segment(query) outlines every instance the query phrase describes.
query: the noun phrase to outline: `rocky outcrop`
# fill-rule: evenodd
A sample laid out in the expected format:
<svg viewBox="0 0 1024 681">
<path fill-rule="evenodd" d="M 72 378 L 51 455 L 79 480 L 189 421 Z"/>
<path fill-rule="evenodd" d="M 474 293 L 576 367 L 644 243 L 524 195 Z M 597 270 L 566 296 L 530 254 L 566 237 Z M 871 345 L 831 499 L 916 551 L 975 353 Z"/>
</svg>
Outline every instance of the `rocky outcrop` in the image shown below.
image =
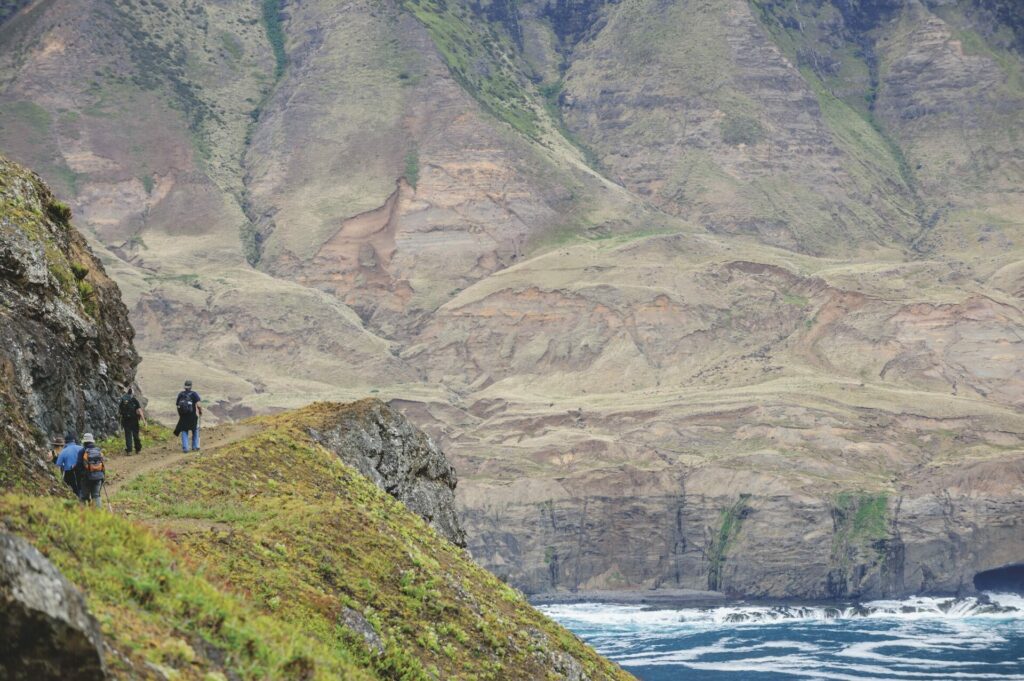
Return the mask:
<svg viewBox="0 0 1024 681">
<path fill-rule="evenodd" d="M 0 327 L 0 370 L 3 376 L 0 398 L 4 404 L 3 438 L 17 455 L 9 467 L 22 471 L 8 476 L 7 483 L 13 484 L 19 479 L 38 478 L 39 451 L 47 446 L 47 436 L 60 434 L 69 429 L 82 433 L 87 428 L 100 437 L 117 429 L 116 404 L 122 387 L 133 382 L 139 359 L 133 345 L 133 331 L 117 285 L 110 279 L 82 236 L 70 224 L 70 210 L 55 198 L 39 177 L 0 156 L 0 311 L 5 321 Z"/>
<path fill-rule="evenodd" d="M 429 436 L 410 424 L 405 417 L 378 400 L 366 400 L 343 407 L 326 427 L 309 430 L 315 440 L 372 481 L 379 487 L 401 501 L 412 511 L 423 518 L 443 536 L 458 546 L 466 546 L 466 538 L 456 514 L 454 493 L 457 483 L 455 470 Z"/>
<path fill-rule="evenodd" d="M 65 679 L 73 681 L 98 681 L 107 678 L 101 637 L 98 625 L 88 611 L 83 597 L 43 555 L 23 538 L 0 532 L 0 625 L 4 633 L 0 646 L 0 676 L 10 681 L 31 681 L 41 679 Z"/>
</svg>

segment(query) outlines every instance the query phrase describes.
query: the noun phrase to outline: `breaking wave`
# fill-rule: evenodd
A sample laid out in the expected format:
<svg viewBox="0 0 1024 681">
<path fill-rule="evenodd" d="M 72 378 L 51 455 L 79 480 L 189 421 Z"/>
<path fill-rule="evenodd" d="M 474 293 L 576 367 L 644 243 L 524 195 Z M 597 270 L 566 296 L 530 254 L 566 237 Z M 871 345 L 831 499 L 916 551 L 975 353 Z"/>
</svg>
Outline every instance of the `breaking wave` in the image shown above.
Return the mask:
<svg viewBox="0 0 1024 681">
<path fill-rule="evenodd" d="M 645 681 L 724 679 L 829 679 L 862 681 L 866 679 L 930 680 L 944 679 L 1024 681 L 1024 597 L 1008 594 L 986 594 L 979 598 L 916 598 L 867 602 L 849 606 L 739 605 L 711 608 L 655 609 L 634 605 L 582 604 L 550 605 L 540 608 Z"/>
</svg>

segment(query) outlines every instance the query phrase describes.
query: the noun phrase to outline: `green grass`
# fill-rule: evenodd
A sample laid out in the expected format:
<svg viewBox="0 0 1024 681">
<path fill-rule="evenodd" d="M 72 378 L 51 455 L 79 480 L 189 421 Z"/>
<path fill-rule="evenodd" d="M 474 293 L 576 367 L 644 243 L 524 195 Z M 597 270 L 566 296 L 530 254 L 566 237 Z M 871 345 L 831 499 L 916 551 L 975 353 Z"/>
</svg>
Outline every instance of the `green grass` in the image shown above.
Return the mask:
<svg viewBox="0 0 1024 681">
<path fill-rule="evenodd" d="M 723 141 L 727 144 L 734 146 L 741 145 L 755 145 L 765 138 L 765 130 L 759 121 L 753 117 L 740 115 L 730 115 L 725 117 L 720 126 Z"/>
<path fill-rule="evenodd" d="M 441 0 L 405 0 L 404 6 L 425 26 L 454 78 L 489 112 L 525 135 L 536 138 L 540 135 L 539 123 L 529 82 L 515 65 L 515 49 L 508 37 L 474 15 L 460 2 Z"/>
<path fill-rule="evenodd" d="M 301 633 L 296 625 L 280 622 L 250 606 L 242 596 L 231 593 L 192 569 L 173 553 L 169 543 L 136 524 L 114 515 L 85 507 L 76 502 L 14 496 L 0 497 L 0 511 L 14 519 L 8 529 L 25 537 L 43 549 L 49 558 L 87 594 L 88 602 L 110 642 L 121 651 L 129 663 L 116 656 L 107 656 L 118 678 L 132 678 L 134 669 L 144 669 L 147 662 L 179 672 L 184 667 L 188 678 L 203 678 L 198 673 L 229 670 L 244 679 L 293 678 L 294 670 L 311 667 L 317 671 L 311 678 L 374 678 L 359 668 L 346 649 L 331 649 Z M 223 667 L 196 654 L 197 641 L 219 652 L 227 662 Z"/>
<path fill-rule="evenodd" d="M 118 511 L 139 522 L 54 500 L 0 497 L 0 513 L 18 518 L 11 529 L 35 542 L 75 583 L 84 588 L 110 642 L 133 664 L 156 663 L 183 678 L 201 678 L 210 671 L 238 675 L 244 679 L 471 679 L 548 678 L 553 654 L 569 653 L 589 679 L 631 678 L 528 605 L 523 596 L 474 564 L 467 553 L 439 537 L 424 521 L 310 439 L 309 428 L 322 430 L 337 420 L 339 406 L 319 404 L 303 410 L 258 420 L 262 432 L 175 469 L 171 485 L 166 472 L 136 478 L 112 500 Z M 360 613 L 380 637 L 385 652 L 373 655 L 357 634 L 339 624 L 339 613 L 348 608 Z M 131 679 L 131 669 L 121 669 L 118 676 Z M 209 645 L 220 653 L 206 656 Z"/>
<path fill-rule="evenodd" d="M 281 4 L 280 0 L 262 0 L 262 17 L 268 40 L 271 45 L 275 59 L 275 79 L 279 79 L 287 66 L 287 54 L 285 48 L 285 39 L 284 30 L 280 20 Z"/>
<path fill-rule="evenodd" d="M 835 501 L 835 509 L 842 519 L 841 530 L 837 535 L 842 534 L 845 539 L 858 542 L 868 542 L 884 538 L 888 535 L 888 521 L 887 517 L 888 499 L 887 494 L 854 493 L 848 492 L 837 495 Z"/>
<path fill-rule="evenodd" d="M 784 303 L 793 306 L 803 308 L 807 306 L 809 302 L 808 298 L 787 292 L 783 294 L 782 298 Z"/>
<path fill-rule="evenodd" d="M 3 106 L 3 113 L 7 116 L 18 119 L 27 124 L 32 131 L 40 136 L 49 134 L 53 122 L 52 117 L 48 111 L 34 102 L 26 101 L 17 101 L 8 103 Z"/>
<path fill-rule="evenodd" d="M 240 60 L 244 53 L 244 48 L 238 39 L 230 33 L 222 32 L 220 35 L 220 42 L 225 51 L 235 60 Z M 275 49 L 275 58 L 277 58 L 276 47 Z M 269 29 L 268 36 L 269 38 Z M 283 52 L 283 44 L 282 49 Z"/>
<path fill-rule="evenodd" d="M 144 448 L 158 444 L 167 442 L 174 438 L 173 431 L 159 422 L 148 420 L 140 426 L 140 437 Z M 98 444 L 102 450 L 107 452 L 123 450 L 124 446 L 123 433 L 113 435 L 100 441 Z"/>
</svg>

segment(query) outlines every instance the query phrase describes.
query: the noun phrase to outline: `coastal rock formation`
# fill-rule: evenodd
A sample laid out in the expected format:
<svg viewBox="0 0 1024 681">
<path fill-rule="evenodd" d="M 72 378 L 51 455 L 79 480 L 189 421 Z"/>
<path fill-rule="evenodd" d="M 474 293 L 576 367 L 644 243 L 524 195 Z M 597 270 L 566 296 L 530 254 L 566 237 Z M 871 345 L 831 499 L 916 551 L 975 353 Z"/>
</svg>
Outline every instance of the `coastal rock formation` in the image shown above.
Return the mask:
<svg viewBox="0 0 1024 681">
<path fill-rule="evenodd" d="M 0 673 L 9 681 L 27 681 L 56 678 L 78 681 L 101 681 L 107 678 L 99 627 L 88 611 L 83 597 L 40 552 L 22 538 L 0 532 L 0 621 L 4 634 L 0 649 Z"/>
<path fill-rule="evenodd" d="M 100 437 L 117 429 L 116 401 L 124 385 L 132 384 L 139 359 L 133 345 L 133 331 L 118 288 L 84 240 L 70 223 L 71 210 L 56 199 L 38 176 L 0 156 L 0 306 L 5 322 L 0 328 L 0 370 L 3 376 L 0 398 L 3 402 L 4 487 L 32 479 L 38 484 L 47 484 L 39 469 L 41 452 L 47 448 L 48 436 L 72 429 L 82 434 L 86 428 Z"/>
<path fill-rule="evenodd" d="M 457 518 L 454 493 L 457 483 L 456 471 L 427 435 L 410 424 L 404 416 L 378 400 L 365 400 L 347 406 L 338 412 L 324 428 L 309 430 L 314 440 L 336 454 L 344 462 L 354 467 L 379 487 L 404 503 L 410 510 L 423 518 L 443 536 L 458 546 L 466 546 L 466 537 Z"/>
</svg>

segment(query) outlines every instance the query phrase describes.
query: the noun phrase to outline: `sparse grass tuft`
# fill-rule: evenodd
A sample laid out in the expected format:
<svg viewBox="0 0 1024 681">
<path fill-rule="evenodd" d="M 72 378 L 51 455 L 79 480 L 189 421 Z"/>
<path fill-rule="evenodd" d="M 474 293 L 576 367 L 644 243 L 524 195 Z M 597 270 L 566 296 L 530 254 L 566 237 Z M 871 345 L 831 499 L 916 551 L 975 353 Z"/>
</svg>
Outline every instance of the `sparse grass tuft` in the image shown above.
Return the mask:
<svg viewBox="0 0 1024 681">
<path fill-rule="evenodd" d="M 65 203 L 60 201 L 55 200 L 47 205 L 47 215 L 55 222 L 65 226 L 69 226 L 72 216 L 72 212 L 69 206 Z"/>
</svg>

